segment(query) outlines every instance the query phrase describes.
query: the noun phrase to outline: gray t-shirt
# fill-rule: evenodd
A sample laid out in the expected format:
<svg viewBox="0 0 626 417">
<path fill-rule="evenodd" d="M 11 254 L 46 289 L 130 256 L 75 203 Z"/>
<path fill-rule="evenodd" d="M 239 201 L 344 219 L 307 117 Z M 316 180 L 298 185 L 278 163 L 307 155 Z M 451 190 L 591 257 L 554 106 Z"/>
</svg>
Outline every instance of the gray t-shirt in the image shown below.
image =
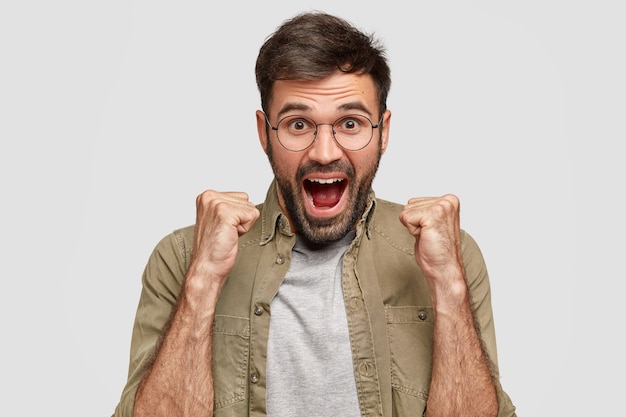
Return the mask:
<svg viewBox="0 0 626 417">
<path fill-rule="evenodd" d="M 298 236 L 289 270 L 277 294 L 271 302 L 271 314 L 267 358 L 267 415 L 271 417 L 333 416 L 342 417 L 361 416 L 358 402 L 341 280 L 341 266 L 343 255 L 356 234 L 350 233 L 340 241 L 321 246 L 310 243 Z"/>
</svg>

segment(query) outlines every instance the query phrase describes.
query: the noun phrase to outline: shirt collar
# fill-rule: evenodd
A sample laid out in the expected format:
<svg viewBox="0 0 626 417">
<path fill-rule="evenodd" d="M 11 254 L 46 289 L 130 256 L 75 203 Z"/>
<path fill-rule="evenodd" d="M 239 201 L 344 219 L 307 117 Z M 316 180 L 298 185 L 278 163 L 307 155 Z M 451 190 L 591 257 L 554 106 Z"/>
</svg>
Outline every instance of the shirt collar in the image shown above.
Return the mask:
<svg viewBox="0 0 626 417">
<path fill-rule="evenodd" d="M 283 213 L 279 203 L 277 191 L 276 180 L 274 179 L 271 183 L 261 210 L 261 219 L 262 223 L 261 228 L 261 245 L 264 245 L 271 241 L 275 235 L 277 231 L 286 235 L 291 236 L 295 235 L 290 228 L 288 217 Z"/>
</svg>

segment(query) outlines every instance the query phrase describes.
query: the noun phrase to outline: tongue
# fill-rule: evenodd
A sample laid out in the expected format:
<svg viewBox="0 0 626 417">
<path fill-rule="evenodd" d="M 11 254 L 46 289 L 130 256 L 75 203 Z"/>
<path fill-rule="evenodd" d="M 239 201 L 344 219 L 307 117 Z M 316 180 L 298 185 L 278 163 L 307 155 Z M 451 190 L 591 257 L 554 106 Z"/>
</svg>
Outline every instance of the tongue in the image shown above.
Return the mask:
<svg viewBox="0 0 626 417">
<path fill-rule="evenodd" d="M 329 184 L 309 183 L 309 191 L 312 197 L 314 205 L 317 207 L 334 207 L 339 201 L 342 195 L 343 187 L 339 181 L 338 183 Z"/>
</svg>

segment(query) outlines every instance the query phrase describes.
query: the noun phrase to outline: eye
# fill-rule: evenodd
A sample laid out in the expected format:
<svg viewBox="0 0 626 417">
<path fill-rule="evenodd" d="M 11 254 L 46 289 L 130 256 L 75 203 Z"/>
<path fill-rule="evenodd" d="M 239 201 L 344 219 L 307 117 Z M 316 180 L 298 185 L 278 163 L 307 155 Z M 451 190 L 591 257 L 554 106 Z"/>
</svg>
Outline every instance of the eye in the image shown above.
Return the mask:
<svg viewBox="0 0 626 417">
<path fill-rule="evenodd" d="M 282 120 L 279 127 L 285 130 L 291 135 L 298 135 L 305 134 L 311 132 L 315 130 L 315 124 L 311 121 L 305 118 L 299 117 L 289 117 Z"/>
<path fill-rule="evenodd" d="M 363 117 L 356 115 L 352 115 L 339 119 L 334 125 L 336 130 L 343 133 L 350 134 L 355 134 L 360 132 L 367 124 L 367 120 Z"/>
<path fill-rule="evenodd" d="M 295 120 L 290 123 L 290 129 L 297 130 L 303 130 L 305 129 L 307 125 L 306 121 L 300 120 Z"/>
</svg>

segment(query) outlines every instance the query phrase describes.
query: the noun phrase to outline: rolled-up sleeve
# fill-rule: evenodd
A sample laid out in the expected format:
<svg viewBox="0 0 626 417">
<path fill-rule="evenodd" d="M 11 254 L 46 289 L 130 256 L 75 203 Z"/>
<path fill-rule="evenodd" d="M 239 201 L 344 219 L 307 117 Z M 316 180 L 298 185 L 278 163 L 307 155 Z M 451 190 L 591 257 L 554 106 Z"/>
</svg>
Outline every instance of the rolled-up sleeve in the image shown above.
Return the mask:
<svg viewBox="0 0 626 417">
<path fill-rule="evenodd" d="M 163 238 L 156 246 L 149 258 L 142 277 L 142 289 L 135 318 L 132 335 L 128 376 L 126 384 L 122 392 L 120 401 L 115 409 L 113 417 L 132 417 L 136 392 L 141 381 L 153 362 L 156 349 L 163 331 L 167 324 L 174 309 L 179 295 L 191 252 L 188 244 L 185 240 L 183 231 L 179 230 Z"/>
<path fill-rule="evenodd" d="M 495 328 L 492 308 L 490 284 L 489 278 L 482 253 L 474 239 L 468 233 L 463 233 L 462 240 L 462 246 L 463 256 L 470 293 L 472 308 L 476 324 L 485 350 L 491 363 L 499 404 L 499 410 L 498 417 L 515 417 L 515 407 L 510 398 L 503 389 L 498 379 L 498 363 Z"/>
</svg>

